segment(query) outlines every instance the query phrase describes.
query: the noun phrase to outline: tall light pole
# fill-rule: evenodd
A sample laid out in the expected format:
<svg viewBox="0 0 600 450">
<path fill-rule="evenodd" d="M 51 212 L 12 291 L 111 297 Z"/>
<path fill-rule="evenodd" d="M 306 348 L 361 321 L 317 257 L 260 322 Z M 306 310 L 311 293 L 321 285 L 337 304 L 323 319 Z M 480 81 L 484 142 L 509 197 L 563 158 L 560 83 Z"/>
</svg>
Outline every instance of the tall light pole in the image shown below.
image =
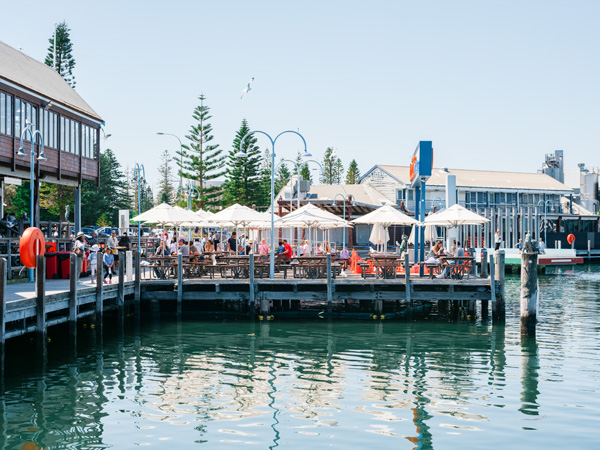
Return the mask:
<svg viewBox="0 0 600 450">
<path fill-rule="evenodd" d="M 183 161 L 183 147 L 181 139 L 176 135 L 170 133 L 158 132 L 155 134 L 160 135 L 171 136 L 176 138 L 179 142 L 180 146 L 180 181 L 179 186 L 182 186 L 182 181 Z"/>
<path fill-rule="evenodd" d="M 549 203 L 552 211 L 554 211 L 554 203 L 550 200 L 540 200 L 537 204 L 538 207 L 543 205 L 544 207 L 544 242 L 547 246 L 547 224 L 547 209 Z"/>
<path fill-rule="evenodd" d="M 274 211 L 275 207 L 274 202 L 275 165 L 275 144 L 278 138 L 284 134 L 291 133 L 298 135 L 302 140 L 304 144 L 304 153 L 301 157 L 311 157 L 312 155 L 308 153 L 305 139 L 300 133 L 290 130 L 284 131 L 278 134 L 274 139 L 264 131 L 255 130 L 250 132 L 245 136 L 242 139 L 240 143 L 240 151 L 234 156 L 239 157 L 245 157 L 249 156 L 243 151 L 243 144 L 246 138 L 255 133 L 259 133 L 264 135 L 268 138 L 272 145 L 271 160 L 271 186 L 270 190 L 271 204 L 271 238 L 270 261 L 270 279 L 274 279 L 275 244 L 274 225 Z"/>
<path fill-rule="evenodd" d="M 182 186 L 178 187 L 174 195 L 174 200 L 176 201 L 180 198 L 180 194 L 185 195 L 187 203 L 187 210 L 192 210 L 192 198 L 200 198 L 200 193 L 198 189 L 194 187 L 191 181 L 189 181 L 186 187 Z"/>
<path fill-rule="evenodd" d="M 39 136 L 40 143 L 41 145 L 38 157 L 38 161 L 46 161 L 46 158 L 44 154 L 44 143 L 42 133 L 38 130 L 32 131 L 33 125 L 27 120 L 26 125 L 21 134 L 20 147 L 16 155 L 22 157 L 26 156 L 23 146 L 24 139 L 27 133 L 29 133 L 31 142 L 30 180 L 30 226 L 35 226 L 34 205 L 34 175 L 35 159 L 34 161 L 35 153 L 35 137 Z M 34 273 L 33 269 L 29 269 L 29 281 L 33 282 Z"/>
<path fill-rule="evenodd" d="M 145 169 L 143 165 L 136 163 L 134 169 L 134 176 L 133 180 L 137 182 L 138 186 L 138 215 L 142 214 L 141 209 L 141 186 L 146 184 L 145 173 Z M 137 248 L 138 252 L 141 252 L 141 221 L 138 221 L 138 244 Z"/>
<path fill-rule="evenodd" d="M 334 198 L 333 206 L 334 205 L 336 205 L 337 199 L 338 196 L 342 197 L 343 203 L 343 219 L 346 220 L 346 203 L 347 199 L 352 198 L 352 200 L 350 201 L 353 206 L 355 201 L 353 194 L 349 194 L 345 197 L 344 194 L 338 193 Z M 346 229 L 344 226 L 343 231 L 343 245 L 342 249 L 345 249 L 345 243 Z"/>
</svg>

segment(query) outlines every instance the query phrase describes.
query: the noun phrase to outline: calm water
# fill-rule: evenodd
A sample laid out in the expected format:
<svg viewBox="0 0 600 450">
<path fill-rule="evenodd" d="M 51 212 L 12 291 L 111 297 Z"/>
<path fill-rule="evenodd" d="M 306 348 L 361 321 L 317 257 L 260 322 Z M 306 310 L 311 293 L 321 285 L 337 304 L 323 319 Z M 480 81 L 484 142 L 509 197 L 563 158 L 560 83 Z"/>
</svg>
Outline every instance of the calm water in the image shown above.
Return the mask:
<svg viewBox="0 0 600 450">
<path fill-rule="evenodd" d="M 328 448 L 353 449 L 376 448 L 412 449 L 417 448 L 597 448 L 600 426 L 600 273 L 597 266 L 540 278 L 542 294 L 540 322 L 536 337 L 521 338 L 518 322 L 518 278 L 508 279 L 509 298 L 506 327 L 480 323 L 408 322 L 276 322 L 265 324 L 238 322 L 174 322 L 163 318 L 121 334 L 107 330 L 101 343 L 95 341 L 93 329 L 80 330 L 79 355 L 60 354 L 64 343 L 54 339 L 50 344 L 50 362 L 43 372 L 31 364 L 32 355 L 10 356 L 6 362 L 14 368 L 6 377 L 7 392 L 1 403 L 0 449 L 70 449 L 103 448 L 127 449 L 142 446 L 164 449 L 193 448 Z"/>
</svg>

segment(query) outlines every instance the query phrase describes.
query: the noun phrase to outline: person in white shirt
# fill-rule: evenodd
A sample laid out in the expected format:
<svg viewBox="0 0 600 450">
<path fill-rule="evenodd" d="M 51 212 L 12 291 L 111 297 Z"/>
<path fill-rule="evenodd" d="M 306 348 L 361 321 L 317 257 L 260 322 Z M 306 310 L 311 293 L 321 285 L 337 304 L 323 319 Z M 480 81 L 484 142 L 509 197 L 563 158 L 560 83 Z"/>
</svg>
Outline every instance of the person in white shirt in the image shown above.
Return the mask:
<svg viewBox="0 0 600 450">
<path fill-rule="evenodd" d="M 539 239 L 539 253 L 541 254 L 545 254 L 546 246 L 546 245 L 541 237 Z"/>
</svg>

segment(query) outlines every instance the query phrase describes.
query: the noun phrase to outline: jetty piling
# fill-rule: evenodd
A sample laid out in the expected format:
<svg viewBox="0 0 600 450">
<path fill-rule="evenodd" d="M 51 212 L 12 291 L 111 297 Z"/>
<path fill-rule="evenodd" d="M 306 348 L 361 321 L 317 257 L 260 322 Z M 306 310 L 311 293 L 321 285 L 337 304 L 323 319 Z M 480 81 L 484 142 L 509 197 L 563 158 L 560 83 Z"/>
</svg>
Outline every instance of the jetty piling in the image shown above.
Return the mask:
<svg viewBox="0 0 600 450">
<path fill-rule="evenodd" d="M 47 357 L 47 335 L 46 316 L 45 287 L 46 283 L 45 274 L 45 257 L 42 255 L 38 255 L 36 263 L 36 321 L 37 343 L 38 352 L 41 357 L 42 364 L 44 363 Z"/>
<path fill-rule="evenodd" d="M 72 343 L 76 341 L 77 327 L 77 312 L 78 298 L 77 287 L 79 276 L 79 258 L 76 254 L 72 253 L 70 255 L 70 276 L 69 283 L 70 287 L 69 296 L 69 313 L 68 317 L 69 325 L 69 333 Z M 45 272 L 41 277 L 45 279 Z"/>
<path fill-rule="evenodd" d="M 505 282 L 505 254 L 504 250 L 495 251 L 494 260 L 495 258 L 495 274 L 496 286 L 497 320 L 501 321 L 505 321 L 505 290 L 504 286 Z"/>
<path fill-rule="evenodd" d="M 484 248 L 481 251 L 481 275 L 479 275 L 483 278 L 487 278 L 488 276 L 488 257 L 487 250 L 488 249 Z"/>
<path fill-rule="evenodd" d="M 176 312 L 177 316 L 177 320 L 181 320 L 182 316 L 182 311 L 183 289 L 183 265 L 182 254 L 178 254 L 177 263 L 177 308 Z"/>
<path fill-rule="evenodd" d="M 118 323 L 119 327 L 124 325 L 124 309 L 125 297 L 124 293 L 125 271 L 125 263 L 126 253 L 123 251 L 119 258 L 118 280 L 117 295 L 117 301 Z"/>
<path fill-rule="evenodd" d="M 255 289 L 254 256 L 253 254 L 249 259 L 249 288 L 248 309 L 250 312 L 252 318 L 254 318 L 256 309 Z"/>
<path fill-rule="evenodd" d="M 534 246 L 526 246 L 521 255 L 521 289 L 520 308 L 521 330 L 523 334 L 531 334 L 535 333 L 535 326 L 537 318 L 538 296 L 538 249 Z"/>
</svg>

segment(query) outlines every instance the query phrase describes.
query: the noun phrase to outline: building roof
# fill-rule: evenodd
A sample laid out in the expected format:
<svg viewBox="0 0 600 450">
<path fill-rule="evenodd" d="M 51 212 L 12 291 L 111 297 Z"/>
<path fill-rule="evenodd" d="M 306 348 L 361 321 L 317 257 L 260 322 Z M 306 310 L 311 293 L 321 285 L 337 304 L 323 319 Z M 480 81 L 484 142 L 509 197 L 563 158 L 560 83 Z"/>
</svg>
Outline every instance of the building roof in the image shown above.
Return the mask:
<svg viewBox="0 0 600 450">
<path fill-rule="evenodd" d="M 504 172 L 496 171 L 456 169 L 446 169 L 434 168 L 432 175 L 427 183 L 430 186 L 446 186 L 446 175 L 455 175 L 457 187 L 464 188 L 499 189 L 524 190 L 555 191 L 558 193 L 571 193 L 572 189 L 548 175 L 539 173 Z M 409 166 L 377 165 L 366 174 L 363 179 L 372 171 L 376 168 L 381 169 L 400 182 L 406 184 L 410 183 L 410 171 Z"/>
<path fill-rule="evenodd" d="M 33 92 L 56 103 L 74 110 L 102 122 L 101 118 L 55 70 L 41 62 L 36 60 L 0 41 L 0 78 Z"/>
</svg>

